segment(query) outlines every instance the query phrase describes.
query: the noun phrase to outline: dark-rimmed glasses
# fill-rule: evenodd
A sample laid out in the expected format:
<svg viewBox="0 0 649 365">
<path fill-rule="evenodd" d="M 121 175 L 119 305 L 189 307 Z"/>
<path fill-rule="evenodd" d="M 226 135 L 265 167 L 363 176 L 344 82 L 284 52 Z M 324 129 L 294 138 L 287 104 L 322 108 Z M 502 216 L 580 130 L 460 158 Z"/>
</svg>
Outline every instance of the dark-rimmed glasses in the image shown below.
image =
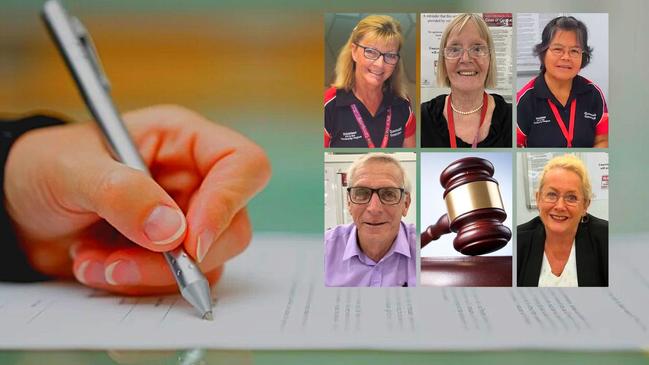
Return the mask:
<svg viewBox="0 0 649 365">
<path fill-rule="evenodd" d="M 370 60 L 376 60 L 382 56 L 385 63 L 391 65 L 396 65 L 400 59 L 400 55 L 397 53 L 392 53 L 388 52 L 384 53 L 374 48 L 370 47 L 363 46 L 357 43 L 353 43 L 364 50 L 364 57 Z"/>
<path fill-rule="evenodd" d="M 405 189 L 404 188 L 386 187 L 374 189 L 365 187 L 348 187 L 347 189 L 349 198 L 353 204 L 365 204 L 369 203 L 374 193 L 376 193 L 383 204 L 388 205 L 395 205 L 401 202 Z"/>
</svg>

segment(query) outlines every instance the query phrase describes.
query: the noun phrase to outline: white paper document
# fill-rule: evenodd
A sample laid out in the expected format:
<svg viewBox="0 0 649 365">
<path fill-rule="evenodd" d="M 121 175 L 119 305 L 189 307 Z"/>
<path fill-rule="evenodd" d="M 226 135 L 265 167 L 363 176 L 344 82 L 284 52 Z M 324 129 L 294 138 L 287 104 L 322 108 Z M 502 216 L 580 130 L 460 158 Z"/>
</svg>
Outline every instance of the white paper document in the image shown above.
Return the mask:
<svg viewBox="0 0 649 365">
<path fill-rule="evenodd" d="M 338 348 L 397 350 L 466 350 L 534 348 L 607 350 L 648 348 L 649 343 L 649 271 L 646 260 L 649 255 L 648 236 L 617 237 L 610 244 L 610 288 L 540 289 L 536 288 L 326 288 L 323 284 L 322 236 L 268 235 L 255 238 L 246 252 L 226 265 L 225 274 L 215 290 L 214 322 L 201 320 L 180 296 L 135 298 L 115 296 L 70 283 L 0 284 L 0 349 L 176 349 L 180 348 L 251 349 L 329 349 Z"/>
</svg>

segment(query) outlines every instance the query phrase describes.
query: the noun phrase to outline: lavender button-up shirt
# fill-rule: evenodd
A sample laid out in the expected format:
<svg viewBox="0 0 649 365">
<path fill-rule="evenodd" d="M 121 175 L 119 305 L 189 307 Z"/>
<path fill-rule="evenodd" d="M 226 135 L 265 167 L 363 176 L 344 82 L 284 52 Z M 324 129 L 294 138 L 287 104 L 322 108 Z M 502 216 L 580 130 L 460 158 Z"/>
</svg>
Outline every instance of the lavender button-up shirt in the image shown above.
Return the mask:
<svg viewBox="0 0 649 365">
<path fill-rule="evenodd" d="M 379 262 L 375 262 L 362 252 L 357 241 L 357 230 L 355 224 L 340 225 L 325 232 L 325 286 L 369 287 L 407 286 L 412 287 L 416 286 L 416 247 L 415 242 L 416 230 L 414 225 L 401 222 L 398 234 L 390 249 Z"/>
</svg>

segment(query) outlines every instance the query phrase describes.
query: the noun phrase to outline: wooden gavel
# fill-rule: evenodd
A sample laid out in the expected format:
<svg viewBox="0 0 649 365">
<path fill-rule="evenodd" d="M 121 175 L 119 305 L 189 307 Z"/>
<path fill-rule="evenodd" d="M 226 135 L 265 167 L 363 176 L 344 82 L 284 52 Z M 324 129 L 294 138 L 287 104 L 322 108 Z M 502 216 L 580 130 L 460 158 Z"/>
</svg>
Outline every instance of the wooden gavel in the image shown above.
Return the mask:
<svg viewBox="0 0 649 365">
<path fill-rule="evenodd" d="M 426 246 L 430 241 L 439 239 L 441 235 L 453 232 L 457 233 L 453 243 L 455 249 L 465 255 L 480 255 L 492 252 L 504 247 L 511 238 L 511 230 L 502 224 L 507 217 L 502 200 L 497 180 L 493 178 L 494 170 L 493 164 L 487 160 L 475 157 L 471 157 L 458 160 L 450 164 L 440 175 L 440 183 L 445 189 L 443 196 L 447 207 L 447 214 L 442 215 L 435 224 L 429 226 L 421 236 L 421 247 Z"/>
</svg>

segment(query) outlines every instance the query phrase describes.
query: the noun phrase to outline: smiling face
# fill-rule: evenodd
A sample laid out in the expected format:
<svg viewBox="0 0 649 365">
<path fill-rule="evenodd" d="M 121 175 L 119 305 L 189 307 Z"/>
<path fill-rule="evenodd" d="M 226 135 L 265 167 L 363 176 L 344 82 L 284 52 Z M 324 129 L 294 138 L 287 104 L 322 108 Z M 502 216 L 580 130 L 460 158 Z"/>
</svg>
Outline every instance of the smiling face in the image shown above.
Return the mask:
<svg viewBox="0 0 649 365">
<path fill-rule="evenodd" d="M 546 173 L 540 190 L 536 195 L 539 212 L 540 217 L 545 227 L 546 235 L 575 235 L 581 218 L 586 215 L 589 201 L 585 199 L 582 189 L 582 184 L 579 176 L 573 171 L 558 167 L 550 170 Z M 549 203 L 544 201 L 542 196 L 549 192 L 554 193 L 560 197 L 555 203 Z M 565 196 L 574 195 L 578 200 L 577 204 L 573 206 L 566 204 Z"/>
<path fill-rule="evenodd" d="M 365 49 L 352 43 L 350 46 L 352 49 L 352 58 L 355 63 L 355 72 L 354 70 L 355 83 L 370 87 L 382 87 L 385 81 L 390 78 L 397 65 L 392 65 L 385 63 L 383 56 L 381 56 L 375 60 L 370 60 L 364 56 Z M 362 46 L 376 49 L 382 53 L 399 53 L 399 44 L 397 40 L 387 42 L 365 37 L 356 43 Z"/>
<path fill-rule="evenodd" d="M 387 248 L 391 245 L 398 233 L 401 219 L 406 215 L 410 204 L 410 196 L 407 192 L 397 205 L 386 205 L 381 202 L 377 194 L 373 194 L 369 202 L 365 204 L 355 204 L 348 199 L 348 208 L 357 229 L 360 245 L 381 245 Z M 371 161 L 355 170 L 353 187 L 366 187 L 375 189 L 387 187 L 404 188 L 404 180 L 398 167 L 391 163 L 378 161 Z"/>
<path fill-rule="evenodd" d="M 582 56 L 572 58 L 567 50 L 575 48 L 582 48 L 574 31 L 566 31 L 558 29 L 550 43 L 547 51 L 545 52 L 544 63 L 546 70 L 546 76 L 550 77 L 558 81 L 567 81 L 571 80 L 577 75 L 580 70 L 582 61 Z M 562 48 L 566 51 L 561 55 L 557 55 L 550 51 L 554 48 Z"/>
<path fill-rule="evenodd" d="M 482 57 L 472 57 L 468 54 L 465 50 L 459 59 L 452 59 L 444 58 L 447 75 L 453 90 L 470 92 L 484 89 L 485 81 L 489 71 L 490 59 L 489 55 Z M 463 48 L 466 50 L 474 46 L 481 46 L 488 47 L 488 42 L 480 36 L 479 28 L 474 21 L 468 21 L 459 32 L 454 32 L 450 34 L 445 47 L 456 46 Z"/>
</svg>

